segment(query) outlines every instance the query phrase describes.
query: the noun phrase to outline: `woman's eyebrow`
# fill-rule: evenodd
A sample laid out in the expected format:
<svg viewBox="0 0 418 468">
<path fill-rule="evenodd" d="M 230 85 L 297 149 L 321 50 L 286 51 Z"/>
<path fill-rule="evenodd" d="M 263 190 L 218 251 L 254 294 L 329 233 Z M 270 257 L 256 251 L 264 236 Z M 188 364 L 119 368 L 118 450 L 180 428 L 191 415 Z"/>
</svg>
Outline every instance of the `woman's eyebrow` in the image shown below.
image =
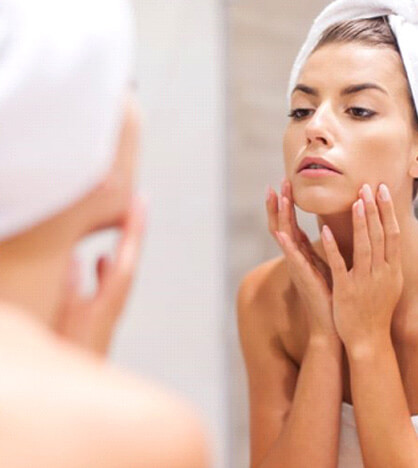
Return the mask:
<svg viewBox="0 0 418 468">
<path fill-rule="evenodd" d="M 380 91 L 388 95 L 387 91 L 378 85 L 374 83 L 363 83 L 359 84 L 351 85 L 341 90 L 340 95 L 342 96 L 355 93 L 363 90 L 370 89 L 375 89 Z M 298 90 L 311 95 L 315 96 L 319 96 L 319 93 L 317 89 L 308 86 L 301 83 L 297 84 L 291 94 Z"/>
</svg>

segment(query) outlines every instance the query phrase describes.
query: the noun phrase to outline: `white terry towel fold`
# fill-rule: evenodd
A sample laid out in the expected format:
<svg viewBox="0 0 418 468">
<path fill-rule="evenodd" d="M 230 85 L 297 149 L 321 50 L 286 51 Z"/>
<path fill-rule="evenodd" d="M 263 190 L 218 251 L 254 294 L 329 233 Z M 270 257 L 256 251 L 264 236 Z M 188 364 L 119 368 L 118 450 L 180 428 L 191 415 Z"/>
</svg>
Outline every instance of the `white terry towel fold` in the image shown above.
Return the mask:
<svg viewBox="0 0 418 468">
<path fill-rule="evenodd" d="M 328 5 L 315 19 L 306 39 L 297 56 L 291 72 L 287 93 L 288 106 L 290 107 L 291 94 L 296 84 L 301 70 L 307 59 L 319 41 L 321 34 L 330 26 L 341 21 L 378 17 L 387 15 L 391 29 L 397 39 L 415 103 L 415 109 L 418 110 L 418 0 L 336 0 Z"/>
<path fill-rule="evenodd" d="M 132 5 L 123 0 L 1 0 L 0 5 L 0 241 L 28 229 L 64 209 L 86 194 L 102 180 L 114 160 L 129 82 L 134 78 L 135 32 Z"/>
</svg>

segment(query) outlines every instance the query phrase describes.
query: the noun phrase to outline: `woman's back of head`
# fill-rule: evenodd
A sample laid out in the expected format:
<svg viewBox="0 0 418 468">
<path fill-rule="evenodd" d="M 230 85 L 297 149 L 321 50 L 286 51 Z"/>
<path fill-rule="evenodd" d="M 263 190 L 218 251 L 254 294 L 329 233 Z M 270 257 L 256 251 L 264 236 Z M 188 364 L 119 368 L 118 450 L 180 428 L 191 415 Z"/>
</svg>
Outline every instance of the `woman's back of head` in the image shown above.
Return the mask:
<svg viewBox="0 0 418 468">
<path fill-rule="evenodd" d="M 1 35 L 0 46 L 2 57 L 0 64 L 0 243 L 19 235 L 64 212 L 85 197 L 95 188 L 104 183 L 111 169 L 117 162 L 123 123 L 126 116 L 130 85 L 134 77 L 135 32 L 133 8 L 129 0 L 110 0 L 104 3 L 97 0 L 81 0 L 56 2 L 52 0 L 3 0 L 0 10 Z"/>
</svg>

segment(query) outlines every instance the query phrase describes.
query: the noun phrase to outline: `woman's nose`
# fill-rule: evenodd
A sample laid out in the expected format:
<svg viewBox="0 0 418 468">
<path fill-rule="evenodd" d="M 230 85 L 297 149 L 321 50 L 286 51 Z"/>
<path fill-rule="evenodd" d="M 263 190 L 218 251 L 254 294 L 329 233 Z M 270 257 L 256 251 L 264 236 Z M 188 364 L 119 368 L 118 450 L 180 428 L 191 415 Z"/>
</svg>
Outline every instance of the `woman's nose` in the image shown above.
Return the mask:
<svg viewBox="0 0 418 468">
<path fill-rule="evenodd" d="M 309 144 L 319 140 L 323 144 L 332 144 L 332 137 L 330 131 L 332 117 L 331 114 L 331 109 L 325 105 L 317 108 L 313 114 L 308 121 L 305 127 L 305 133 Z"/>
</svg>

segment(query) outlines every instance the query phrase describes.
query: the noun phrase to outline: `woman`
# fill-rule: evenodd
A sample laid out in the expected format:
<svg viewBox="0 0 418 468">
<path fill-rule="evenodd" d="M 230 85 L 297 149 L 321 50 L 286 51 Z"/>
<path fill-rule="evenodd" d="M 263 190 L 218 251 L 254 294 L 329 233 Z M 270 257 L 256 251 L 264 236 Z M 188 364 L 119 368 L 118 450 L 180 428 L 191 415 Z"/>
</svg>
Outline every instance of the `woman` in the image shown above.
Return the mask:
<svg viewBox="0 0 418 468">
<path fill-rule="evenodd" d="M 323 34 L 303 64 L 292 88 L 290 121 L 285 131 L 283 146 L 286 172 L 281 195 L 269 189 L 266 205 L 270 232 L 282 247 L 284 255 L 259 266 L 244 277 L 238 295 L 238 320 L 241 344 L 248 374 L 250 408 L 251 468 L 340 467 L 418 466 L 418 378 L 417 369 L 418 319 L 418 223 L 411 208 L 418 188 L 418 121 L 416 107 L 410 88 L 416 93 L 418 84 L 406 74 L 399 47 L 386 15 L 375 10 L 392 2 L 358 2 L 334 1 L 316 20 L 312 29 Z M 305 233 L 297 226 L 294 204 L 316 215 L 322 238 L 311 244 Z M 333 167 L 334 171 L 299 170 L 313 162 L 304 157 L 323 158 L 321 163 Z M 357 18 L 351 9 L 357 6 L 371 11 Z M 330 20 L 343 10 L 348 13 L 337 22 Z M 325 18 L 329 21 L 326 29 L 320 29 Z"/>
<path fill-rule="evenodd" d="M 141 200 L 134 196 L 134 174 L 137 163 L 139 123 L 137 107 L 129 88 L 132 54 L 132 13 L 124 1 L 73 0 L 69 2 L 4 0 L 0 14 L 3 26 L 0 92 L 0 178 L 0 371 L 2 378 L 0 393 L 1 416 L 0 458 L 3 467 L 106 468 L 140 466 L 144 468 L 209 467 L 206 436 L 199 417 L 186 401 L 157 385 L 107 363 L 105 359 L 114 328 L 129 291 L 137 262 L 144 225 L 144 210 Z M 122 231 L 114 263 L 101 259 L 97 264 L 98 288 L 93 298 L 83 298 L 77 290 L 77 272 L 72 260 L 74 248 L 86 236 L 111 226 Z"/>
</svg>

